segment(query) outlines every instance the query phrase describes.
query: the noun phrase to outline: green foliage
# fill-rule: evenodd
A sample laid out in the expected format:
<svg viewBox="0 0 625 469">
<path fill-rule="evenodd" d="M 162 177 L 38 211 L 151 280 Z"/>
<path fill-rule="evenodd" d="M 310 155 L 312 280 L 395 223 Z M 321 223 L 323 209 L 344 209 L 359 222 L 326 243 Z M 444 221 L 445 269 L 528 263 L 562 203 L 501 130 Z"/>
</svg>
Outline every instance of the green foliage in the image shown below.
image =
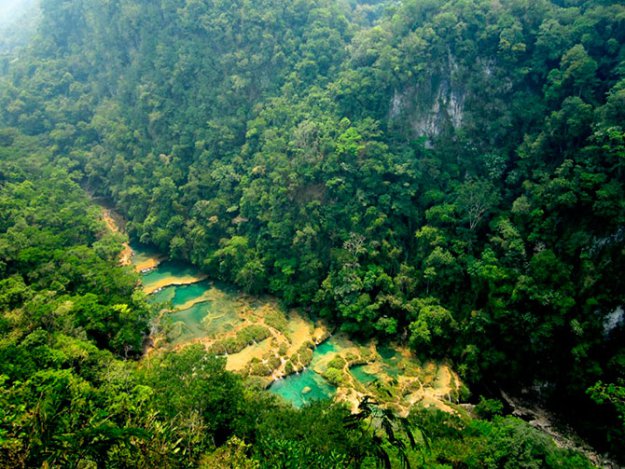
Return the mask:
<svg viewBox="0 0 625 469">
<path fill-rule="evenodd" d="M 612 384 L 605 384 L 600 381 L 590 388 L 589 388 L 588 392 L 594 400 L 601 404 L 609 402 L 615 406 L 622 420 L 625 420 L 625 387 L 620 385 Z"/>
<path fill-rule="evenodd" d="M 437 411 L 422 411 L 414 413 L 410 416 L 411 424 L 417 426 L 430 440 L 430 450 L 426 456 L 427 465 L 441 464 L 458 465 L 471 468 L 476 467 L 498 468 L 503 467 L 517 468 L 526 467 L 538 467 L 592 468 L 592 464 L 584 457 L 571 451 L 558 448 L 550 438 L 516 417 L 494 417 L 492 421 L 476 420 L 464 420 L 459 417 Z"/>
<path fill-rule="evenodd" d="M 98 353 L 132 357 L 140 355 L 150 312 L 141 295 L 133 293 L 135 274 L 114 266 L 120 240 L 106 234 L 77 183 L 111 199 L 128 220 L 129 235 L 253 293 L 272 292 L 290 305 L 303 305 L 353 335 L 407 341 L 418 354 L 450 358 L 468 381 L 484 380 L 515 388 L 544 384 L 544 399 L 577 410 L 569 419 L 623 458 L 623 446 L 609 435 L 621 429 L 618 387 L 623 377 L 623 324 L 610 324 L 611 313 L 625 303 L 623 233 L 625 224 L 624 5 L 613 0 L 576 2 L 401 1 L 233 1 L 121 0 L 112 2 L 44 0 L 38 36 L 17 60 L 0 57 L 0 294 L 3 374 L 23 384 L 40 370 L 74 370 L 89 383 L 100 374 L 87 363 Z M 163 437 L 140 454 L 153 465 L 167 465 L 174 451 L 184 451 L 174 427 L 154 414 L 140 425 Z M 11 462 L 80 465 L 81 461 L 54 454 L 19 460 L 26 448 L 12 443 Z M 120 467 L 140 436 L 118 433 L 101 438 L 117 448 Z M 294 453 L 302 464 L 316 464 L 305 448 L 278 435 L 276 454 Z M 474 456 L 492 466 L 513 464 L 489 445 Z M 523 445 L 515 456 L 529 465 L 548 464 L 548 451 L 535 455 Z M 501 444 L 515 437 L 535 439 L 504 419 Z M 185 439 L 185 453 L 195 461 L 211 446 Z M 309 363 L 313 353 L 307 345 L 290 359 L 294 365 Z M 248 336 L 225 341 L 224 350 L 237 350 Z M 318 464 L 340 464 L 327 451 Z"/>
<path fill-rule="evenodd" d="M 457 327 L 452 313 L 443 307 L 439 305 L 437 300 L 433 298 L 415 300 L 416 310 L 416 320 L 409 325 L 410 336 L 409 341 L 411 346 L 419 353 L 423 353 L 434 356 L 445 356 L 448 347 L 446 343 L 449 340 L 450 334 Z"/>
<path fill-rule="evenodd" d="M 136 356 L 141 353 L 149 315 L 148 307 L 143 297 L 133 294 L 137 278 L 132 272 L 117 266 L 117 256 L 121 249 L 119 241 L 107 234 L 103 223 L 99 219 L 97 209 L 93 207 L 79 186 L 62 169 L 52 169 L 46 162 L 46 155 L 26 154 L 20 160 L 25 171 L 20 174 L 11 173 L 16 161 L 8 156 L 26 150 L 33 140 L 17 137 L 12 146 L 0 149 L 0 172 L 6 175 L 0 189 L 0 204 L 3 208 L 2 223 L 0 230 L 0 264 L 3 268 L 3 278 L 0 282 L 0 304 L 9 327 L 19 330 L 22 337 L 39 328 L 48 331 L 57 331 L 80 338 L 83 333 L 93 342 L 118 354 Z M 103 241 L 110 244 L 109 250 L 103 252 L 99 247 Z"/>
<path fill-rule="evenodd" d="M 502 414 L 503 410 L 503 403 L 496 399 L 487 399 L 480 395 L 480 401 L 475 407 L 475 413 L 481 418 L 490 420 L 494 417 Z"/>
<path fill-rule="evenodd" d="M 291 409 L 280 409 L 273 407 L 264 411 L 257 432 L 257 443 L 254 447 L 254 455 L 264 466 L 289 468 L 302 467 L 326 468 L 356 467 L 363 458 L 369 438 L 361 439 L 359 434 L 348 429 L 344 424 L 344 420 L 350 413 L 343 407 L 328 408 L 326 404 L 316 403 L 307 408 L 302 412 L 297 412 Z"/>
<path fill-rule="evenodd" d="M 257 325 L 250 325 L 252 326 L 247 326 L 237 331 L 236 336 L 217 341 L 210 347 L 210 351 L 215 354 L 236 353 L 255 342 L 259 342 L 271 336 L 270 332 L 266 327 Z"/>
<path fill-rule="evenodd" d="M 323 377 L 330 383 L 335 386 L 339 386 L 344 385 L 345 378 L 342 369 L 329 366 L 323 373 Z"/>
<path fill-rule="evenodd" d="M 270 310 L 266 312 L 263 318 L 266 325 L 274 328 L 279 331 L 283 333 L 287 333 L 288 325 L 288 321 L 285 315 L 282 311 L 275 309 L 277 310 Z"/>
</svg>

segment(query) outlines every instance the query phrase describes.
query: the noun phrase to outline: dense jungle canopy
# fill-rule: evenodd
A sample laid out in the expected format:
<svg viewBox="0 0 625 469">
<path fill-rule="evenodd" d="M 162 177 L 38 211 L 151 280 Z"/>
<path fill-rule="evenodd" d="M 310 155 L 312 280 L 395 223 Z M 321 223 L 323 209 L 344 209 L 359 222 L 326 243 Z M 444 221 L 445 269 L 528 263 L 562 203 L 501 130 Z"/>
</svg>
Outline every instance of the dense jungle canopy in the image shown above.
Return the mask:
<svg viewBox="0 0 625 469">
<path fill-rule="evenodd" d="M 509 414 L 499 390 L 545 405 L 600 453 L 625 462 L 625 4 L 608 0 L 42 0 L 30 3 L 34 20 L 0 27 L 0 329 L 0 467 L 375 467 L 593 467 L 583 454 L 557 447 L 549 437 Z M 224 369 L 224 361 L 198 346 L 161 354 L 148 366 L 140 360 L 156 314 L 131 268 L 117 265 L 125 235 L 108 232 L 92 196 L 109 200 L 127 221 L 127 236 L 253 295 L 269 294 L 356 339 L 407 344 L 419 359 L 447 360 L 466 383 L 475 409 L 451 414 L 416 407 L 405 420 L 366 401 L 355 415 L 339 404 L 318 403 L 297 411 Z"/>
</svg>

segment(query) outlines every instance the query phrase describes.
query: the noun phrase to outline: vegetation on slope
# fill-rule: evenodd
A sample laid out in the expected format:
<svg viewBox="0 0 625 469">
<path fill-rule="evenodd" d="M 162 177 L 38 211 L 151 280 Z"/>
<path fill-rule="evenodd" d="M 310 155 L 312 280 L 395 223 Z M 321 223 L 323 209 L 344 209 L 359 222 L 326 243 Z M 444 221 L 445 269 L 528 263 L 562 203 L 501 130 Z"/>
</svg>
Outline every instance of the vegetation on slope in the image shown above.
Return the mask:
<svg viewBox="0 0 625 469">
<path fill-rule="evenodd" d="M 0 236 L 2 277 L 0 290 L 0 467 L 195 467 L 199 464 L 205 467 L 357 467 L 376 463 L 400 464 L 400 455 L 414 462 L 459 457 L 439 449 L 434 454 L 417 445 L 409 450 L 409 440 L 419 436 L 417 427 L 405 427 L 403 440 L 396 440 L 369 422 L 367 412 L 354 421 L 346 408 L 323 403 L 298 411 L 281 405 L 270 394 L 244 387 L 239 377 L 224 370 L 225 361 L 207 353 L 202 347 L 189 347 L 180 352 L 160 354 L 138 363 L 121 358 L 140 354 L 150 312 L 143 293 L 135 289 L 137 277 L 131 268 L 117 265 L 122 241 L 105 229 L 98 210 L 66 171 L 49 166 L 47 152 L 36 141 L 13 132 L 3 132 L 0 147 Z M 530 461 L 585 461 L 581 457 L 554 449 L 554 445 L 513 418 L 507 420 L 529 432 L 525 440 L 532 450 Z M 499 444 L 486 433 L 474 437 L 470 419 L 455 429 L 494 447 Z M 496 459 L 513 450 L 498 447 Z"/>
<path fill-rule="evenodd" d="M 43 17 L 39 37 L 29 54 L 10 64 L 0 95 L 3 124 L 47 139 L 54 164 L 95 192 L 111 196 L 129 220 L 129 234 L 253 292 L 270 291 L 292 304 L 304 304 L 355 335 L 406 339 L 418 354 L 452 358 L 466 380 L 515 388 L 532 387 L 563 410 L 585 432 L 622 457 L 624 363 L 622 307 L 625 293 L 620 277 L 624 266 L 625 44 L 625 7 L 613 1 L 554 2 L 514 0 L 503 4 L 477 0 L 380 2 L 304 1 L 92 1 L 42 0 Z M 96 324 L 87 329 L 99 346 L 116 351 L 132 343 L 129 339 L 100 336 Z"/>
</svg>

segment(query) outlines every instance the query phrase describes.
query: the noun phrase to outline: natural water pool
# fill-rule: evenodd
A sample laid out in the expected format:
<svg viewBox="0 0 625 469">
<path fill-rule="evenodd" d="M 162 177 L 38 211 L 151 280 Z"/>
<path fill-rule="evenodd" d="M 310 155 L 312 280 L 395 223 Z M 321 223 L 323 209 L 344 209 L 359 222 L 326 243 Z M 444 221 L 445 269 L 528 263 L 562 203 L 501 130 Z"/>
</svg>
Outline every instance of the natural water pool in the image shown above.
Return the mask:
<svg viewBox="0 0 625 469">
<path fill-rule="evenodd" d="M 168 344 L 176 346 L 189 342 L 210 338 L 217 339 L 239 328 L 244 324 L 249 325 L 256 324 L 258 318 L 275 310 L 275 306 L 260 298 L 248 297 L 229 286 L 207 280 L 199 271 L 189 264 L 161 260 L 154 251 L 133 244 L 134 255 L 132 259 L 144 265 L 152 265 L 151 269 L 142 271 L 142 282 L 145 290 L 149 295 L 148 300 L 154 304 L 161 304 L 170 309 L 164 313 Z M 310 339 L 308 329 L 312 328 L 312 324 L 299 317 L 289 317 L 287 324 L 287 332 L 292 341 L 299 346 Z M 255 350 L 261 352 L 266 350 L 271 341 L 267 340 L 261 348 L 254 344 L 246 348 L 245 352 Z M 237 359 L 250 353 L 241 353 Z"/>
<path fill-rule="evenodd" d="M 269 391 L 278 395 L 290 402 L 296 407 L 301 407 L 315 400 L 329 399 L 334 395 L 336 388 L 328 383 L 324 378 L 315 372 L 306 368 L 303 372 L 290 375 L 285 378 L 276 381 L 269 387 Z"/>
<path fill-rule="evenodd" d="M 334 340 L 330 338 L 316 347 L 313 352 L 312 360 L 309 368 L 306 368 L 303 372 L 290 375 L 285 378 L 276 381 L 268 388 L 270 392 L 274 392 L 290 402 L 296 407 L 300 407 L 313 401 L 332 398 L 336 391 L 336 387 L 327 382 L 320 374 L 313 370 L 327 355 L 337 353 L 338 346 Z"/>
<path fill-rule="evenodd" d="M 157 292 L 163 288 L 174 285 L 194 284 L 206 277 L 191 265 L 172 261 L 167 261 L 161 263 L 156 267 L 141 276 L 145 291 L 151 293 Z"/>
<path fill-rule="evenodd" d="M 210 283 L 206 281 L 201 281 L 194 284 L 174 286 L 174 285 L 165 287 L 149 296 L 152 303 L 162 303 L 171 302 L 173 307 L 177 308 L 191 301 L 202 297 L 210 287 Z"/>
<path fill-rule="evenodd" d="M 408 390 L 408 394 L 397 394 L 394 401 L 399 407 L 408 409 L 419 398 L 412 390 L 424 389 L 417 375 L 421 366 L 404 351 L 400 353 L 395 346 L 366 343 L 359 344 L 342 335 L 328 338 L 328 330 L 293 311 L 287 311 L 273 299 L 265 297 L 250 297 L 229 286 L 207 280 L 205 275 L 189 264 L 165 261 L 154 252 L 133 245 L 134 255 L 132 260 L 151 267 L 142 273 L 142 281 L 150 302 L 165 305 L 161 331 L 156 348 L 176 348 L 191 342 L 202 343 L 208 348 L 236 342 L 240 334 L 254 327 L 265 331 L 260 335 L 246 337 L 235 349 L 226 348 L 227 369 L 261 380 L 270 392 L 280 396 L 298 408 L 315 400 L 332 398 L 336 395 L 356 406 L 364 395 L 376 392 L 379 385 L 369 386 L 372 382 L 380 382 L 388 395 L 388 385 L 398 388 L 398 382 L 403 380 L 402 388 Z M 442 388 L 428 393 L 432 405 L 440 405 L 439 397 L 450 392 Z"/>
<path fill-rule="evenodd" d="M 241 321 L 237 314 L 238 298 L 237 292 L 206 280 L 201 280 L 194 283 L 181 284 L 190 278 L 201 277 L 195 268 L 187 264 L 166 261 L 158 264 L 150 270 L 142 274 L 142 281 L 147 291 L 152 291 L 155 285 L 159 285 L 158 289 L 152 292 L 149 297 L 150 302 L 155 303 L 171 304 L 174 310 L 168 313 L 169 333 L 172 346 L 209 336 L 218 336 L 233 330 Z M 332 398 L 336 388 L 330 384 L 320 375 L 310 369 L 306 369 L 300 373 L 296 373 L 275 381 L 268 389 L 284 398 L 298 407 L 314 400 Z M 316 347 L 313 353 L 313 363 L 328 354 L 336 351 L 336 344 L 329 340 Z M 143 263 L 149 263 L 154 254 L 150 251 L 144 251 L 134 244 L 133 249 L 137 260 Z M 257 301 L 251 304 L 255 307 L 259 306 Z"/>
<path fill-rule="evenodd" d="M 357 365 L 349 369 L 350 373 L 359 381 L 363 384 L 367 385 L 374 382 L 379 379 L 373 374 L 366 371 L 368 365 Z"/>
<path fill-rule="evenodd" d="M 132 243 L 129 246 L 132 252 L 131 261 L 132 264 L 138 272 L 148 271 L 154 268 L 163 260 L 163 256 L 156 251 L 152 250 L 145 246 Z"/>
<path fill-rule="evenodd" d="M 195 305 L 187 309 L 170 313 L 169 316 L 174 326 L 178 323 L 182 324 L 182 329 L 173 342 L 175 344 L 181 343 L 207 336 L 217 336 L 233 330 L 236 325 L 241 322 L 235 310 L 229 309 L 222 309 L 214 305 L 212 301 L 206 301 Z"/>
</svg>

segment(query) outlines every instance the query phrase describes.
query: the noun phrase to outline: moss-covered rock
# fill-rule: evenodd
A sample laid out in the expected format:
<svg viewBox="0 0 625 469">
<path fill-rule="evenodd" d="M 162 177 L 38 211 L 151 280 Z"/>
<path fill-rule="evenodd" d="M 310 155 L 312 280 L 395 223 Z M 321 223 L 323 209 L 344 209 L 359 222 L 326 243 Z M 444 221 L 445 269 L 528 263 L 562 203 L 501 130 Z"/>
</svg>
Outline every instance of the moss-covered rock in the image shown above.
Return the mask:
<svg viewBox="0 0 625 469">
<path fill-rule="evenodd" d="M 329 382 L 337 387 L 343 385 L 345 382 L 345 377 L 343 371 L 339 369 L 333 368 L 329 368 L 323 372 L 322 376 Z"/>
<path fill-rule="evenodd" d="M 340 370 L 344 368 L 347 363 L 345 359 L 342 356 L 338 355 L 332 359 L 328 364 L 328 368 L 334 368 Z"/>
</svg>

